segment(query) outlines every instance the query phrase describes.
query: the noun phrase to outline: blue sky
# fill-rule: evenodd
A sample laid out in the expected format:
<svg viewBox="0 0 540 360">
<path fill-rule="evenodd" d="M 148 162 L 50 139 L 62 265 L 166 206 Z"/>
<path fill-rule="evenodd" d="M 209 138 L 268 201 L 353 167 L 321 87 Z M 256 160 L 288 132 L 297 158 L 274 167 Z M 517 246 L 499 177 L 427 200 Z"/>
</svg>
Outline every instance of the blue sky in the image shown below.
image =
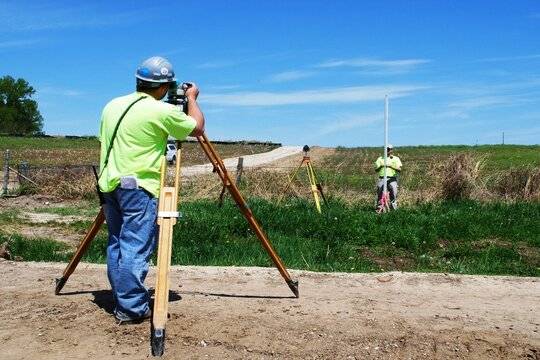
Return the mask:
<svg viewBox="0 0 540 360">
<path fill-rule="evenodd" d="M 97 133 L 101 109 L 110 99 L 133 91 L 135 69 L 142 60 L 153 55 L 163 55 L 173 63 L 178 79 L 196 81 L 201 89 L 200 102 L 207 119 L 207 134 L 214 139 L 245 139 L 268 140 L 292 144 L 363 146 L 380 145 L 383 139 L 383 101 L 385 93 L 390 95 L 390 141 L 395 145 L 500 143 L 503 130 L 509 143 L 540 144 L 540 1 L 534 1 L 243 1 L 192 1 L 151 3 L 134 1 L 36 2 L 0 0 L 0 74 L 26 78 L 34 87 L 45 122 L 44 130 L 50 134 L 92 135 Z"/>
</svg>

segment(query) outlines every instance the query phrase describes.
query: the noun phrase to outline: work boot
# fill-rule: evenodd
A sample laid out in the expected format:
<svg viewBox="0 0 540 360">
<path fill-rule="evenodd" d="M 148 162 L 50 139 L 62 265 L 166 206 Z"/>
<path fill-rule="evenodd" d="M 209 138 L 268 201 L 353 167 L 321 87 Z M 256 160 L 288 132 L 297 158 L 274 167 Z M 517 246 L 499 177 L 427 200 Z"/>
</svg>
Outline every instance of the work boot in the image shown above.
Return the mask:
<svg viewBox="0 0 540 360">
<path fill-rule="evenodd" d="M 151 311 L 149 308 L 146 313 L 140 317 L 133 318 L 119 311 L 115 311 L 115 316 L 118 325 L 137 324 L 141 323 L 145 320 L 151 317 Z"/>
</svg>

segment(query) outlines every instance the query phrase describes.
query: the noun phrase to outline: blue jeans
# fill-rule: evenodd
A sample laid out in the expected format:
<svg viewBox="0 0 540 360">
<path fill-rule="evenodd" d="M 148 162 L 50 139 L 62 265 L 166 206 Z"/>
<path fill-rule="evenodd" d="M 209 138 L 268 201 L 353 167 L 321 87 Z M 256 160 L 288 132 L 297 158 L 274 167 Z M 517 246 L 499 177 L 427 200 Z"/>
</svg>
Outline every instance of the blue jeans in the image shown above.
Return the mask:
<svg viewBox="0 0 540 360">
<path fill-rule="evenodd" d="M 109 233 L 107 252 L 107 271 L 115 302 L 115 314 L 119 317 L 138 318 L 146 314 L 149 310 L 149 293 L 143 283 L 148 272 L 150 258 L 156 246 L 156 199 L 144 190 L 138 189 L 123 189 L 119 187 L 112 192 L 104 194 L 105 200 L 105 212 Z"/>
</svg>

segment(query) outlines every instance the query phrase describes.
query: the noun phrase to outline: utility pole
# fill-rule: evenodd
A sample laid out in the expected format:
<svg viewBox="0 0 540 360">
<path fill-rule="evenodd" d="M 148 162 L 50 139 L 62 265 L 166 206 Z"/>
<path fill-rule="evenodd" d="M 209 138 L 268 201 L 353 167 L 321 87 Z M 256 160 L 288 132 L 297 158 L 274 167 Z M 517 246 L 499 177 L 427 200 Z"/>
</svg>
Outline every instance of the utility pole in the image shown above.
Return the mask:
<svg viewBox="0 0 540 360">
<path fill-rule="evenodd" d="M 505 143 L 505 134 L 503 130 L 502 135 L 502 145 L 506 144 Z"/>
</svg>

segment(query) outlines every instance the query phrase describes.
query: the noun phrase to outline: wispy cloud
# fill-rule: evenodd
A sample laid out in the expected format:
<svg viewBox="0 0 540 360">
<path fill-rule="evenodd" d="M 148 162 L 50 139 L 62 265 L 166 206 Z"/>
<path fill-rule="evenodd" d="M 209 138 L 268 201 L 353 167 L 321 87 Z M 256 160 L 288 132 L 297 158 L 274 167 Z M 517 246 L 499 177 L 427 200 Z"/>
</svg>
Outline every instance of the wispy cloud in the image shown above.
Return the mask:
<svg viewBox="0 0 540 360">
<path fill-rule="evenodd" d="M 340 103 L 351 103 L 375 101 L 380 101 L 387 94 L 394 98 L 408 96 L 420 91 L 427 89 L 429 87 L 418 85 L 383 85 L 379 86 L 365 86 L 333 88 L 284 92 L 242 92 L 219 94 L 213 94 L 201 95 L 203 103 L 225 106 L 241 106 L 245 107 L 256 106 L 275 106 L 290 105 L 313 104 L 319 104 L 331 102 Z"/>
<path fill-rule="evenodd" d="M 38 86 L 37 90 L 36 88 L 38 96 L 41 94 L 50 95 L 54 95 L 68 97 L 76 97 L 84 95 L 85 93 L 81 91 L 72 89 L 68 89 L 59 87 L 51 86 L 46 86 L 39 88 Z"/>
<path fill-rule="evenodd" d="M 232 84 L 230 85 L 210 85 L 204 90 L 214 90 L 221 91 L 234 90 L 240 88 L 241 86 L 236 84 Z"/>
<path fill-rule="evenodd" d="M 13 48 L 22 47 L 26 47 L 37 43 L 41 40 L 35 39 L 22 39 L 20 40 L 19 40 L 0 41 L 0 49 Z"/>
<path fill-rule="evenodd" d="M 363 69 L 365 72 L 390 73 L 402 73 L 411 71 L 421 65 L 431 62 L 431 60 L 427 59 L 414 58 L 412 59 L 404 59 L 388 60 L 369 58 L 354 58 L 352 59 L 337 59 L 326 61 L 315 66 L 319 68 L 327 68 L 350 67 Z"/>
<path fill-rule="evenodd" d="M 80 5 L 70 7 L 66 6 L 35 4 L 22 6 L 18 3 L 8 3 L 2 5 L 2 10 L 0 13 L 0 31 L 14 32 L 27 31 L 35 31 L 74 28 L 96 27 L 131 24 L 143 21 L 147 12 L 137 11 L 111 12 L 108 7 L 101 8 L 95 5 L 90 4 Z"/>
<path fill-rule="evenodd" d="M 284 82 L 293 81 L 314 76 L 317 73 L 313 71 L 299 70 L 291 70 L 293 71 L 288 71 L 277 73 L 272 75 L 267 79 L 271 82 L 279 83 Z"/>
<path fill-rule="evenodd" d="M 265 53 L 251 54 L 253 53 L 241 53 L 235 54 L 236 58 L 224 59 L 214 59 L 197 64 L 195 67 L 202 69 L 214 69 L 230 67 L 237 66 L 243 64 L 254 62 L 274 60 L 283 59 L 294 57 L 295 53 L 291 51 L 289 52 Z M 185 49 L 178 49 L 172 50 L 167 53 L 174 53 L 181 52 L 185 51 Z"/>
<path fill-rule="evenodd" d="M 499 62 L 514 61 L 523 60 L 540 59 L 540 54 L 532 54 L 528 55 L 508 56 L 502 57 L 498 57 L 484 58 L 476 60 L 476 62 Z"/>
<path fill-rule="evenodd" d="M 515 106 L 535 101 L 524 95 L 493 95 L 491 96 L 483 96 L 459 100 L 449 103 L 447 107 L 451 108 L 465 110 L 470 110 L 480 108 L 488 108 L 504 106 Z"/>
<path fill-rule="evenodd" d="M 196 68 L 203 69 L 211 69 L 229 67 L 234 66 L 240 63 L 240 62 L 221 60 L 219 61 L 210 61 L 201 63 L 196 65 Z"/>
<path fill-rule="evenodd" d="M 319 131 L 317 132 L 317 136 L 324 136 L 333 133 L 337 133 L 357 128 L 366 126 L 380 121 L 382 123 L 382 114 L 372 114 L 370 115 L 354 115 L 342 116 L 337 118 L 333 121 L 321 126 Z"/>
</svg>

